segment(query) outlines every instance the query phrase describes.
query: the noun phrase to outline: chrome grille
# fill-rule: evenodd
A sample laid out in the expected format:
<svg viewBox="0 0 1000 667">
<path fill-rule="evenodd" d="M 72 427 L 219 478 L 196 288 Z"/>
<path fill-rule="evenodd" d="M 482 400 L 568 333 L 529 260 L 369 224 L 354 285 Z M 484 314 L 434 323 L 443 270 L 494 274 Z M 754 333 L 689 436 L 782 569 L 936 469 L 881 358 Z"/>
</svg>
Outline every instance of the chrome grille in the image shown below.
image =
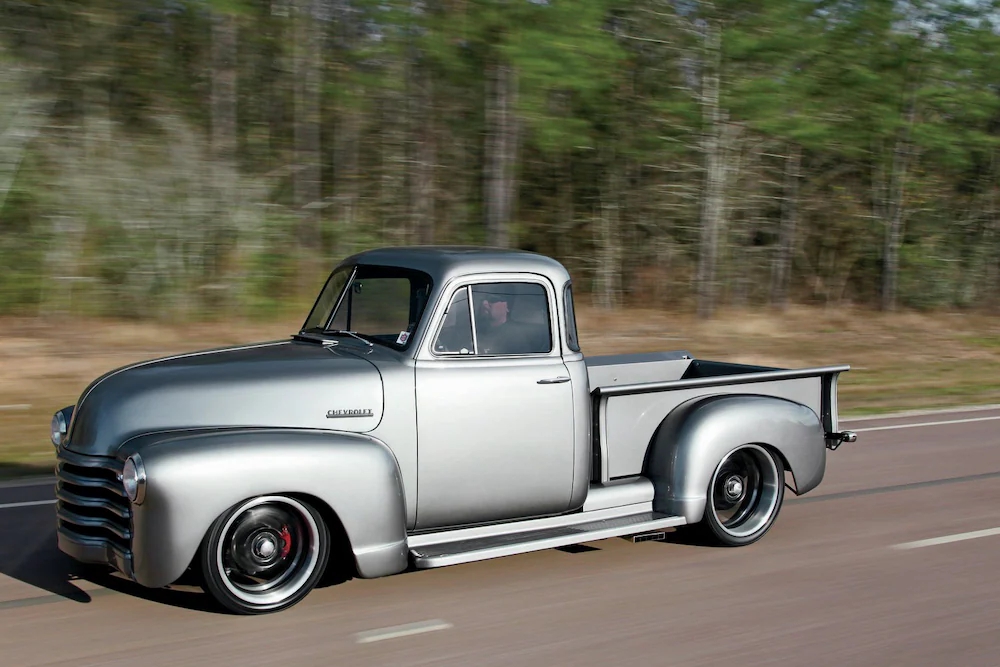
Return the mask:
<svg viewBox="0 0 1000 667">
<path fill-rule="evenodd" d="M 89 542 L 102 541 L 127 555 L 130 551 L 131 529 L 131 512 L 120 478 L 122 463 L 113 458 L 79 455 L 63 449 L 58 453 L 56 494 L 59 529 L 78 536 Z"/>
</svg>

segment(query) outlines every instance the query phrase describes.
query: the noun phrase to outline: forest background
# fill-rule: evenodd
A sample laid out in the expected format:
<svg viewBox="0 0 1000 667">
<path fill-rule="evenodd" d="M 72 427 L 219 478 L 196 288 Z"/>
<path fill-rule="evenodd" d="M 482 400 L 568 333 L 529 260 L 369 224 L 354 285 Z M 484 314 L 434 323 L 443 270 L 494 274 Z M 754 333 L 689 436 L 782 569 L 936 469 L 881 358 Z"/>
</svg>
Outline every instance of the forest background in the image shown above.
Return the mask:
<svg viewBox="0 0 1000 667">
<path fill-rule="evenodd" d="M 168 353 L 286 336 L 299 324 L 335 261 L 355 251 L 388 244 L 485 244 L 532 249 L 562 260 L 574 277 L 582 341 L 587 354 L 686 348 L 701 357 L 785 367 L 851 363 L 841 383 L 841 405 L 846 414 L 1000 401 L 1000 6 L 979 0 L 0 0 L 0 477 L 51 470 L 48 424 L 52 411 L 74 402 L 89 381 L 114 367 Z"/>
<path fill-rule="evenodd" d="M 357 250 L 387 244 L 460 243 L 519 247 L 550 254 L 565 263 L 594 305 L 675 308 L 709 316 L 723 305 L 851 304 L 880 309 L 1000 308 L 1000 14 L 994 1 L 869 0 L 0 0 L 0 315 L 64 314 L 173 320 L 302 314 L 336 259 Z"/>
</svg>

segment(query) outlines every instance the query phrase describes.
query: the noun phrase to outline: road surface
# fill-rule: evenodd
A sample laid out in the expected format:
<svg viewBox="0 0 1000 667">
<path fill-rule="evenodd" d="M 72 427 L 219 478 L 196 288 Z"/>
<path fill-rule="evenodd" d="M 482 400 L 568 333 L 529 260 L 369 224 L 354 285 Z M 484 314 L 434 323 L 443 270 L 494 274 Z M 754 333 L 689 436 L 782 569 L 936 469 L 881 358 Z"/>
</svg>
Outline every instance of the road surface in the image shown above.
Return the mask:
<svg viewBox="0 0 1000 667">
<path fill-rule="evenodd" d="M 554 550 L 373 580 L 356 580 L 314 591 L 303 603 L 280 614 L 240 618 L 219 613 L 196 588 L 149 591 L 115 578 L 90 581 L 74 577 L 72 565 L 55 550 L 51 482 L 0 487 L 0 663 L 6 667 L 37 665 L 171 665 L 614 665 L 952 665 L 1000 665 L 1000 408 L 847 421 L 860 437 L 829 456 L 826 478 L 816 491 L 798 499 L 789 494 L 779 519 L 763 541 L 746 548 L 724 549 L 687 545 L 669 534 L 666 542 L 632 543 L 621 538 L 595 542 L 582 549 Z"/>
</svg>

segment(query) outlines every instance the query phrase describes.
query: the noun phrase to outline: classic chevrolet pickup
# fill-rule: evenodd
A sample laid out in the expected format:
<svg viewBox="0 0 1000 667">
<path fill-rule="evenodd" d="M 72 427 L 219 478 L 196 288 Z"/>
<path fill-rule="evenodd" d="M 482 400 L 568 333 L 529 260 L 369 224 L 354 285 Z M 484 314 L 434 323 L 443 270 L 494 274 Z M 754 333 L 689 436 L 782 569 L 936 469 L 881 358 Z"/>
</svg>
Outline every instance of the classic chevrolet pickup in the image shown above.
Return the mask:
<svg viewBox="0 0 1000 667">
<path fill-rule="evenodd" d="M 333 557 L 365 579 L 619 536 L 657 537 L 668 527 L 688 527 L 720 545 L 749 545 L 769 531 L 781 507 L 786 485 L 800 495 L 821 483 L 828 450 L 856 437 L 837 428 L 837 378 L 848 366 L 788 370 L 697 360 L 683 351 L 583 359 L 578 339 L 569 274 L 560 263 L 535 253 L 470 248 L 400 248 L 360 252 L 334 269 L 300 331 L 288 340 L 201 352 L 144 362 L 108 373 L 88 386 L 77 403 L 54 414 L 51 434 L 57 449 L 58 547 L 78 561 L 109 565 L 145 587 L 167 586 L 190 570 L 201 575 L 206 591 L 233 613 L 263 613 L 290 607 L 313 589 Z"/>
</svg>

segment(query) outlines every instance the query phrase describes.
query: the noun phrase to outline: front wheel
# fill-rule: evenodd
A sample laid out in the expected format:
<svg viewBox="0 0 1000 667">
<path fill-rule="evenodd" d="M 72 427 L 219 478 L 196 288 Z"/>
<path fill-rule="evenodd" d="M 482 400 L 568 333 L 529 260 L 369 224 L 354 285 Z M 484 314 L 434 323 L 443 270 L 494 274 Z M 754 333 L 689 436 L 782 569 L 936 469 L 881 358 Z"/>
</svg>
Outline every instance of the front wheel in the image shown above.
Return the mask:
<svg viewBox="0 0 1000 667">
<path fill-rule="evenodd" d="M 262 496 L 239 503 L 217 519 L 210 528 L 201 549 L 200 562 L 206 591 L 231 612 L 243 614 L 257 614 L 276 611 L 292 606 L 306 596 L 321 578 L 331 552 L 329 530 L 316 510 L 304 502 L 287 496 Z"/>
<path fill-rule="evenodd" d="M 760 445 L 748 444 L 735 449 L 725 456 L 714 472 L 708 487 L 705 514 L 702 524 L 703 530 L 711 540 L 724 546 L 743 546 L 759 540 L 770 528 L 778 514 L 783 501 L 784 491 L 784 476 L 782 463 L 771 453 Z"/>
</svg>

